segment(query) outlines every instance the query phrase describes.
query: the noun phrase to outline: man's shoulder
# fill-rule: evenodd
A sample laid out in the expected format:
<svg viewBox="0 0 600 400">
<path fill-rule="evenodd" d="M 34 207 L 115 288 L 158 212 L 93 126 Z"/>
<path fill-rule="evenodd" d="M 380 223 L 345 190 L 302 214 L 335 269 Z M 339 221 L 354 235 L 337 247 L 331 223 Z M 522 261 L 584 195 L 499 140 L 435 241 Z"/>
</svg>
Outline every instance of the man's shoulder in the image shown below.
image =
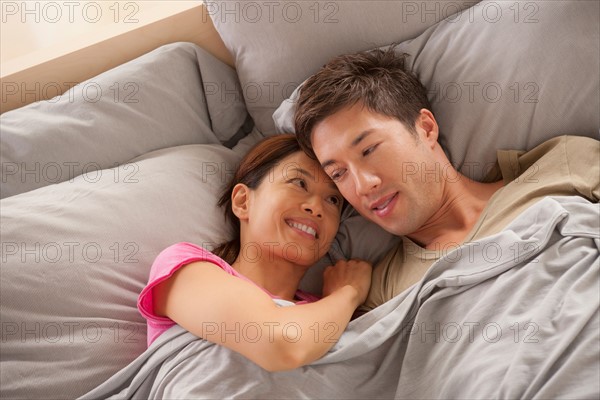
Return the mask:
<svg viewBox="0 0 600 400">
<path fill-rule="evenodd" d="M 519 150 L 498 150 L 498 165 L 502 177 L 507 183 L 521 177 L 527 170 L 531 175 L 533 170 L 536 175 L 543 171 L 551 174 L 560 173 L 564 173 L 568 174 L 570 169 L 582 163 L 589 163 L 589 160 L 597 158 L 600 153 L 600 142 L 593 138 L 581 136 L 563 135 L 548 140 L 527 151 Z"/>
<path fill-rule="evenodd" d="M 600 154 L 600 141 L 590 137 L 567 135 L 563 135 L 549 140 L 543 143 L 531 150 L 519 156 L 519 162 L 526 165 L 528 164 L 536 167 L 558 172 L 561 168 L 565 168 L 567 174 L 577 174 L 590 168 L 593 169 L 598 167 Z"/>
<path fill-rule="evenodd" d="M 600 148 L 600 141 L 591 137 L 570 135 L 562 135 L 548 140 L 542 143 L 530 150 L 525 152 L 521 152 L 522 155 L 536 154 L 542 156 L 556 150 L 559 152 L 565 152 L 566 154 L 588 152 L 597 152 Z"/>
</svg>

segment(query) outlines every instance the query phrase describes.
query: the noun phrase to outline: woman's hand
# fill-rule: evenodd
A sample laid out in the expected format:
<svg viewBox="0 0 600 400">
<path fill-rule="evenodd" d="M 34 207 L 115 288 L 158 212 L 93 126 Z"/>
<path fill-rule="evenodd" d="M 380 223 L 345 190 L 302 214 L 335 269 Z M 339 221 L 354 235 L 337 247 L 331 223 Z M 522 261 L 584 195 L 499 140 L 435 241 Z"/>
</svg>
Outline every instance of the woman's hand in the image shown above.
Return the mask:
<svg viewBox="0 0 600 400">
<path fill-rule="evenodd" d="M 327 267 L 324 271 L 323 298 L 346 286 L 349 286 L 356 290 L 356 303 L 355 307 L 357 307 L 365 301 L 370 288 L 372 269 L 371 264 L 365 261 L 357 259 L 340 260 L 333 266 Z"/>
</svg>

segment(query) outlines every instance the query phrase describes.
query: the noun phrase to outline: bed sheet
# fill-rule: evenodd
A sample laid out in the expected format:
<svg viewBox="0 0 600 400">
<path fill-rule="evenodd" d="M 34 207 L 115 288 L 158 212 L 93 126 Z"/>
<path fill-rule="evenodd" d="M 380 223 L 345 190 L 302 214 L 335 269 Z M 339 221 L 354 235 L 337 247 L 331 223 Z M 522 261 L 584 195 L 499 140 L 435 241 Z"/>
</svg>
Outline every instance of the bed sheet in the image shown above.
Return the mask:
<svg viewBox="0 0 600 400">
<path fill-rule="evenodd" d="M 419 283 L 383 305 L 353 321 L 327 355 L 310 365 L 290 371 L 269 373 L 237 353 L 199 338 L 177 326 L 167 331 L 137 360 L 81 399 L 238 398 L 372 399 L 407 398 L 566 398 L 593 399 L 600 393 L 600 347 L 598 276 L 600 272 L 600 206 L 579 197 L 548 197 L 526 210 L 503 231 L 493 236 L 461 246 L 434 264 Z M 489 247 L 506 250 L 492 256 Z M 293 331 L 293 335 L 313 333 Z"/>
</svg>

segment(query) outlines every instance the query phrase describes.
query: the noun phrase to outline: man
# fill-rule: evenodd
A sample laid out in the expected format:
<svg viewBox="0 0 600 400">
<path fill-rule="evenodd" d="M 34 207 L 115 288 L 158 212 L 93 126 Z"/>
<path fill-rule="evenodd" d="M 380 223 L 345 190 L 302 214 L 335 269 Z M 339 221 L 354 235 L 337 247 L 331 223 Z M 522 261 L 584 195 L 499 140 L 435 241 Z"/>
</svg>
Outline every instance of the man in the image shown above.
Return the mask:
<svg viewBox="0 0 600 400">
<path fill-rule="evenodd" d="M 345 197 L 362 215 L 395 235 L 403 236 L 401 244 L 386 255 L 375 268 L 370 292 L 362 312 L 375 308 L 419 281 L 431 265 L 442 256 L 460 245 L 499 232 L 529 206 L 548 195 L 580 195 L 596 203 L 600 197 L 600 142 L 589 138 L 564 136 L 550 140 L 527 153 L 515 151 L 498 151 L 498 167 L 486 177 L 485 182 L 473 181 L 455 170 L 438 142 L 439 128 L 426 95 L 426 90 L 416 78 L 405 70 L 403 56 L 396 54 L 393 47 L 385 51 L 380 50 L 337 57 L 302 85 L 295 117 L 295 129 L 299 141 L 306 152 L 317 158 Z"/>
</svg>

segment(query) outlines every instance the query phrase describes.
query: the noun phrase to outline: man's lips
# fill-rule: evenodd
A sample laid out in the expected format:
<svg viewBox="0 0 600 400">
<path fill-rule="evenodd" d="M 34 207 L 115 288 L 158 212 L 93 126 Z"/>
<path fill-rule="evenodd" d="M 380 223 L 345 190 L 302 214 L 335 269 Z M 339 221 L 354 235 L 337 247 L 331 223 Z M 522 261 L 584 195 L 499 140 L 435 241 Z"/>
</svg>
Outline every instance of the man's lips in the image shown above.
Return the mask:
<svg viewBox="0 0 600 400">
<path fill-rule="evenodd" d="M 385 196 L 370 204 L 370 210 L 374 213 L 380 217 L 383 217 L 390 213 L 395 203 L 398 198 L 398 192 L 396 192 Z"/>
</svg>

